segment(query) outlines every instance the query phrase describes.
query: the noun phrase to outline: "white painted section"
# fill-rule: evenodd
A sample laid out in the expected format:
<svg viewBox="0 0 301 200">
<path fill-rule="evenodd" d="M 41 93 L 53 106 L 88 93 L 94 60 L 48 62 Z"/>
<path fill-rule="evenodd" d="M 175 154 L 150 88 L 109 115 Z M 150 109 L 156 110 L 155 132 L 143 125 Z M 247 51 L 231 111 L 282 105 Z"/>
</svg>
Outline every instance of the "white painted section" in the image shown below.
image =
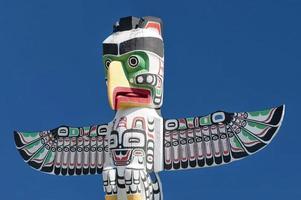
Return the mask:
<svg viewBox="0 0 301 200">
<path fill-rule="evenodd" d="M 113 33 L 102 42 L 105 43 L 113 43 L 118 44 L 131 39 L 139 37 L 153 37 L 158 38 L 162 40 L 162 36 L 160 35 L 156 29 L 152 29 L 150 28 L 148 29 L 139 28 L 135 29 L 132 29 L 127 31 L 117 32 Z"/>
</svg>

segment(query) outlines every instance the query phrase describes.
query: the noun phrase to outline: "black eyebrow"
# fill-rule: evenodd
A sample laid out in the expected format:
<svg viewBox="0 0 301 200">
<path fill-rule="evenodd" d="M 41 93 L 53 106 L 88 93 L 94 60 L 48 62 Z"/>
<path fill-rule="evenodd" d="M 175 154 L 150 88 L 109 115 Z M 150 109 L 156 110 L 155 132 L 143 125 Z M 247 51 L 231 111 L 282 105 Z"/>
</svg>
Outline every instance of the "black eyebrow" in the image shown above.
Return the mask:
<svg viewBox="0 0 301 200">
<path fill-rule="evenodd" d="M 103 55 L 109 54 L 114 55 L 118 55 L 118 44 L 110 43 L 103 43 Z"/>
<path fill-rule="evenodd" d="M 153 37 L 138 37 L 140 38 L 135 38 L 122 42 L 119 47 L 120 54 L 122 54 L 135 50 L 144 50 L 152 52 L 156 54 L 161 57 L 163 57 L 164 52 L 163 48 L 163 42 L 161 39 Z"/>
</svg>

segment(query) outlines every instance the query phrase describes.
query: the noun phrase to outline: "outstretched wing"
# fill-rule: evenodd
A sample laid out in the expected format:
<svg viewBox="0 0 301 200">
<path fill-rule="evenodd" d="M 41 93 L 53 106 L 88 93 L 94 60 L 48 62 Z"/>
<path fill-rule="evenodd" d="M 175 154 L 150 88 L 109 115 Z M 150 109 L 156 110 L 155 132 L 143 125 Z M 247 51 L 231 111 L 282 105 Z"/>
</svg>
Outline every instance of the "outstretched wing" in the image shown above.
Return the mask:
<svg viewBox="0 0 301 200">
<path fill-rule="evenodd" d="M 97 125 L 86 127 L 74 128 L 66 126 L 61 126 L 55 129 L 49 131 L 33 132 L 15 132 L 15 142 L 18 150 L 25 161 L 32 167 L 46 173 L 58 175 L 77 175 L 100 174 L 102 171 L 103 165 L 105 158 L 105 154 L 108 150 L 107 133 L 108 128 L 107 125 Z"/>
<path fill-rule="evenodd" d="M 198 168 L 207 167 L 225 164 L 245 157 L 254 153 L 265 147 L 272 139 L 276 134 L 281 124 L 284 114 L 285 109 L 284 105 L 279 107 L 255 112 L 229 113 L 220 111 L 211 114 L 207 116 L 190 118 L 164 120 L 164 169 L 168 170 Z"/>
</svg>

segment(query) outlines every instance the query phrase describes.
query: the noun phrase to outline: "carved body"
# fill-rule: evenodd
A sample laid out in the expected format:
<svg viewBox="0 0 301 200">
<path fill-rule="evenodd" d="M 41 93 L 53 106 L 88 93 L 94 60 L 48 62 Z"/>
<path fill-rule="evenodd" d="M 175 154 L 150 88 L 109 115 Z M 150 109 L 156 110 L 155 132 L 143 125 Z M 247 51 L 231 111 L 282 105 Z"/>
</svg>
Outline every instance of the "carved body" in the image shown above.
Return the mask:
<svg viewBox="0 0 301 200">
<path fill-rule="evenodd" d="M 163 124 L 163 119 L 154 109 L 146 108 L 130 108 L 132 109 L 121 110 L 117 112 L 115 117 L 108 127 L 109 132 L 108 143 L 108 150 L 104 164 L 103 173 L 104 189 L 107 195 L 106 199 L 115 199 L 117 198 L 121 200 L 127 199 L 139 199 L 144 200 L 159 199 L 160 193 L 158 185 L 154 187 L 153 184 L 158 184 L 157 181 L 152 180 L 149 173 L 161 171 L 163 168 L 162 148 Z M 154 198 L 154 193 L 156 194 L 157 198 Z"/>
</svg>

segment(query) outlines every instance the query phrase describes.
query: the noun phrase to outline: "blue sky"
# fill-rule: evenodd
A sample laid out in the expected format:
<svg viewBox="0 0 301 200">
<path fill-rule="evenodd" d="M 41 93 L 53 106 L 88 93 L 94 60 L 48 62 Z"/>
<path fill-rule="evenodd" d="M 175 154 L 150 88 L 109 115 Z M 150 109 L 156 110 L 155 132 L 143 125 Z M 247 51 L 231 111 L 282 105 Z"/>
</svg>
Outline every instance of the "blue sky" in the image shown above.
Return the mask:
<svg viewBox="0 0 301 200">
<path fill-rule="evenodd" d="M 1 156 L 0 173 L 1 199 L 20 200 L 58 200 L 103 199 L 101 176 L 65 177 L 57 177 L 39 173 L 26 166 L 15 149 L 12 130 L 47 130 L 63 124 L 79 126 L 109 122 L 114 116 L 108 105 L 101 54 L 102 50 L 101 43 L 111 32 L 113 23 L 120 17 L 132 15 L 137 16 L 151 15 L 161 17 L 164 23 L 165 55 L 165 95 L 162 113 L 165 118 L 176 118 L 203 115 L 217 110 L 234 111 L 252 111 L 285 103 L 287 110 L 283 125 L 274 141 L 264 150 L 253 156 L 226 166 L 189 171 L 161 173 L 165 198 L 169 200 L 180 199 L 273 199 L 301 199 L 301 173 L 300 146 L 301 134 L 298 126 L 300 118 L 301 26 L 301 2 L 297 0 L 282 0 L 224 1 L 220 0 L 186 1 L 146 1 L 136 0 L 128 1 L 96 0 L 42 1 L 0 0 L 0 144 Z"/>
</svg>

